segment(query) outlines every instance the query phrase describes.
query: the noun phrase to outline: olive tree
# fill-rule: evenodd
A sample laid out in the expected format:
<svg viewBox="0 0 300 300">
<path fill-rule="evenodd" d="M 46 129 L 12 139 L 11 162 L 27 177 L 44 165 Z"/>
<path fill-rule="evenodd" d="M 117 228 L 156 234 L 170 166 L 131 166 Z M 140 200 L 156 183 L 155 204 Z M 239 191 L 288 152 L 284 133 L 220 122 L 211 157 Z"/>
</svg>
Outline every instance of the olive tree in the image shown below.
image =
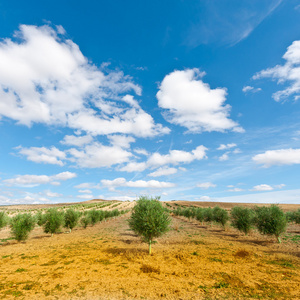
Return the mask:
<svg viewBox="0 0 300 300">
<path fill-rule="evenodd" d="M 279 207 L 275 205 L 271 205 L 270 207 L 257 207 L 255 210 L 256 215 L 255 218 L 255 224 L 257 228 L 261 234 L 274 235 L 277 239 L 280 244 L 281 242 L 280 238 L 280 234 L 281 234 L 286 231 L 287 224 L 287 220 L 286 216 L 282 210 Z"/>
<path fill-rule="evenodd" d="M 53 236 L 53 234 L 59 232 L 60 228 L 64 225 L 64 213 L 65 212 L 61 211 L 56 210 L 58 209 L 52 208 L 48 210 L 44 216 L 45 223 L 43 224 L 43 228 L 45 233 L 51 233 L 51 236 Z"/>
<path fill-rule="evenodd" d="M 71 234 L 72 229 L 76 226 L 79 220 L 80 216 L 80 212 L 73 210 L 75 209 L 70 208 L 65 212 L 64 217 L 64 227 L 69 229 Z"/>
<path fill-rule="evenodd" d="M 254 212 L 252 209 L 235 206 L 231 210 L 231 225 L 235 228 L 242 232 L 246 235 L 249 233 L 253 225 L 254 216 Z"/>
<path fill-rule="evenodd" d="M 3 211 L 1 212 L 0 213 L 0 229 L 6 226 L 9 222 L 9 218 L 7 214 Z"/>
<path fill-rule="evenodd" d="M 25 214 L 19 214 L 13 217 L 10 222 L 11 232 L 12 236 L 18 241 L 22 241 L 27 239 L 29 235 L 30 232 L 34 229 L 35 225 L 35 219 L 32 215 L 28 213 L 23 213 Z"/>
<path fill-rule="evenodd" d="M 168 231 L 170 228 L 171 219 L 169 215 L 163 207 L 159 200 L 159 197 L 151 198 L 143 196 L 144 197 L 140 197 L 133 209 L 131 216 L 129 220 L 129 225 L 132 230 L 139 235 L 143 237 L 144 241 L 149 244 L 149 254 L 151 254 L 151 246 L 153 239 L 159 237 Z"/>
</svg>

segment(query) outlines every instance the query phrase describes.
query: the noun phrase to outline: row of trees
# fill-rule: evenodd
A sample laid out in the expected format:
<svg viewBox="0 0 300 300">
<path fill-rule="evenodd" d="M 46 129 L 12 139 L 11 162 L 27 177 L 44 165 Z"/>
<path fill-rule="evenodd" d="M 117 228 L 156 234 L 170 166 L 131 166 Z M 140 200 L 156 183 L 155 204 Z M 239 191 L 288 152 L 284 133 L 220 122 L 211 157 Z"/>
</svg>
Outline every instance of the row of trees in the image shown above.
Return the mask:
<svg viewBox="0 0 300 300">
<path fill-rule="evenodd" d="M 181 208 L 179 207 L 172 212 L 178 216 L 183 216 L 189 218 L 189 219 L 194 218 L 201 222 L 215 222 L 220 224 L 224 228 L 228 221 L 231 221 L 231 225 L 235 228 L 247 235 L 251 229 L 256 228 L 261 234 L 274 235 L 280 244 L 280 235 L 285 232 L 288 222 L 295 222 L 300 224 L 300 209 L 297 211 L 285 213 L 276 205 L 272 205 L 268 207 L 255 207 L 254 209 L 239 207 L 237 206 L 232 208 L 230 214 L 224 209 L 217 206 L 213 208 Z"/>
<path fill-rule="evenodd" d="M 51 233 L 51 237 L 55 233 L 60 232 L 62 227 L 67 228 L 71 232 L 73 228 L 80 224 L 85 228 L 89 225 L 93 226 L 97 223 L 112 217 L 116 217 L 127 212 L 122 210 L 115 209 L 111 211 L 107 211 L 92 209 L 83 213 L 74 209 L 70 208 L 65 211 L 52 208 L 43 214 L 40 210 L 35 216 L 30 213 L 20 213 L 11 218 L 4 212 L 0 212 L 0 229 L 8 225 L 10 226 L 12 236 L 18 241 L 26 240 L 36 224 L 42 227 L 45 233 Z"/>
</svg>

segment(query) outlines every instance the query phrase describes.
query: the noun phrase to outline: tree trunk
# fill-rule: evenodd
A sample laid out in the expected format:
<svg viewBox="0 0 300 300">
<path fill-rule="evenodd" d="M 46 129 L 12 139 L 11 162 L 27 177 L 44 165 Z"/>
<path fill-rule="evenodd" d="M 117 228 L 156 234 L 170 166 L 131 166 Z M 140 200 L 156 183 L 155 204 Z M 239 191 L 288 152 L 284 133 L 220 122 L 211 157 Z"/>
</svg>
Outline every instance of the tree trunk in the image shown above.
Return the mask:
<svg viewBox="0 0 300 300">
<path fill-rule="evenodd" d="M 149 255 L 151 255 L 151 245 L 152 241 L 150 239 L 149 244 Z"/>
<path fill-rule="evenodd" d="M 281 243 L 281 240 L 279 236 L 276 236 L 278 243 Z"/>
</svg>

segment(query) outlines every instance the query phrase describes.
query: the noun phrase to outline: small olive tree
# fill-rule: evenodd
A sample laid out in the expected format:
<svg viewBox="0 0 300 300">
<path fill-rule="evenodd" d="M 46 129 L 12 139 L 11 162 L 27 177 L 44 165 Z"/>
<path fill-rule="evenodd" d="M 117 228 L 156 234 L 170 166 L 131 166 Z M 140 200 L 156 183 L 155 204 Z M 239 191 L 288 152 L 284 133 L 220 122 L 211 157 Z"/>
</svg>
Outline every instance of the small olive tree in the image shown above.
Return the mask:
<svg viewBox="0 0 300 300">
<path fill-rule="evenodd" d="M 231 210 L 231 225 L 235 228 L 242 232 L 247 236 L 253 226 L 254 218 L 254 212 L 252 209 L 235 206 Z"/>
<path fill-rule="evenodd" d="M 6 226 L 9 222 L 9 218 L 7 214 L 3 211 L 1 212 L 0 213 L 0 229 Z"/>
<path fill-rule="evenodd" d="M 13 217 L 10 222 L 11 232 L 12 236 L 18 241 L 23 241 L 27 239 L 29 235 L 30 232 L 34 229 L 35 225 L 35 219 L 32 215 L 28 213 L 23 213 L 25 214 L 19 214 Z"/>
<path fill-rule="evenodd" d="M 132 230 L 139 235 L 143 237 L 144 241 L 149 244 L 149 254 L 151 254 L 151 246 L 153 239 L 159 237 L 165 233 L 170 229 L 171 218 L 162 205 L 159 201 L 160 197 L 153 198 L 149 198 L 144 196 L 140 197 L 133 209 L 131 216 L 129 220 L 129 225 Z"/>
<path fill-rule="evenodd" d="M 215 206 L 212 211 L 213 215 L 213 221 L 214 221 L 222 225 L 222 226 L 225 230 L 225 226 L 228 220 L 229 220 L 229 216 L 228 212 L 224 209 L 220 208 L 219 206 Z"/>
<path fill-rule="evenodd" d="M 45 233 L 51 233 L 51 236 L 53 236 L 53 234 L 59 232 L 60 228 L 64 225 L 64 213 L 65 212 L 61 211 L 56 210 L 58 209 L 52 208 L 48 210 L 44 216 L 45 223 L 43 224 L 43 228 Z"/>
<path fill-rule="evenodd" d="M 74 210 L 74 209 L 71 208 L 67 210 L 66 211 L 64 215 L 64 227 L 69 229 L 71 234 L 72 229 L 76 226 L 79 220 L 80 216 L 80 212 Z"/>
<path fill-rule="evenodd" d="M 282 233 L 286 231 L 287 223 L 287 219 L 285 214 L 279 207 L 275 205 L 271 205 L 270 207 L 257 207 L 255 210 L 255 224 L 258 230 L 261 234 L 274 235 L 277 239 L 279 243 L 281 243 L 280 236 Z"/>
</svg>

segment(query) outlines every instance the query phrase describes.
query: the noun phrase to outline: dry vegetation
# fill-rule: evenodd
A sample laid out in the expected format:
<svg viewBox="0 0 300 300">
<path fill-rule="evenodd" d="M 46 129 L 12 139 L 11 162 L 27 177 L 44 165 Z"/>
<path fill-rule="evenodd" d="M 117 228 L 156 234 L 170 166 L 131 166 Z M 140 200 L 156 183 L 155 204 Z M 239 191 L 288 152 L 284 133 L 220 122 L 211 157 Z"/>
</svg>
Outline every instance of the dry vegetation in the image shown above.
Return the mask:
<svg viewBox="0 0 300 300">
<path fill-rule="evenodd" d="M 127 222 L 130 212 L 119 217 L 85 229 L 75 228 L 71 234 L 64 232 L 53 236 L 43 233 L 42 228 L 35 228 L 26 242 L 19 243 L 9 238 L 9 229 L 0 230 L 1 247 L 0 298 L 11 299 L 178 299 L 300 299 L 300 225 L 290 225 L 281 245 L 276 243 L 273 237 L 260 236 L 255 230 L 248 237 L 229 227 L 225 231 L 215 225 L 201 224 L 194 220 L 189 221 L 183 217 L 172 217 L 172 229 L 153 246 L 153 255 L 148 256 L 148 246 L 129 229 Z M 127 209 L 134 204 L 126 202 L 119 204 L 118 209 Z M 175 204 L 190 205 L 187 202 Z M 173 206 L 176 202 L 168 202 Z M 22 208 L 10 207 L 14 210 Z"/>
</svg>

